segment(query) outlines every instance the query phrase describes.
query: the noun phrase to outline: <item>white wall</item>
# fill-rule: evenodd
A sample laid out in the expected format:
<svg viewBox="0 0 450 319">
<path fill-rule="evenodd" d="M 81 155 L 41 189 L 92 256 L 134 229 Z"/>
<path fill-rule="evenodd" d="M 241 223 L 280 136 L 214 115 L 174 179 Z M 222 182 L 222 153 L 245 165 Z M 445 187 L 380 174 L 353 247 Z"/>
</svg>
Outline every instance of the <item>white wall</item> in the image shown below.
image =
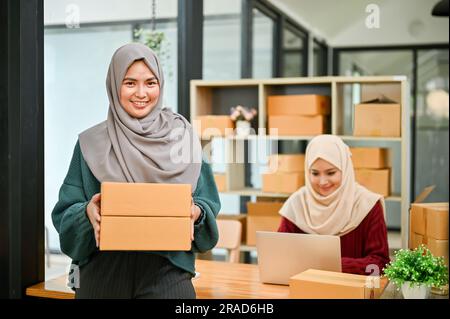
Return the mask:
<svg viewBox="0 0 450 319">
<path fill-rule="evenodd" d="M 152 0 L 130 0 L 126 1 L 120 0 L 44 0 L 44 25 L 64 24 L 67 18 L 76 14 L 74 10 L 78 10 L 80 23 L 120 21 L 129 20 L 150 19 L 152 15 Z M 177 1 L 172 1 L 156 0 L 156 18 L 173 18 L 177 16 Z M 72 5 L 76 5 L 75 9 Z"/>
</svg>

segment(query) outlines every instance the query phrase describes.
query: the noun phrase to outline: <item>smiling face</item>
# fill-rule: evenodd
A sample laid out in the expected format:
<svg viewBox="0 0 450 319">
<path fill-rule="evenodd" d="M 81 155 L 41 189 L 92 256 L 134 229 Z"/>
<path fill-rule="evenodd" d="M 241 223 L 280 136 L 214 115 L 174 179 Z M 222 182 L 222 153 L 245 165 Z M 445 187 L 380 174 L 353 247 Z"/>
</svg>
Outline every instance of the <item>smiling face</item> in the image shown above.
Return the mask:
<svg viewBox="0 0 450 319">
<path fill-rule="evenodd" d="M 337 189 L 338 189 L 342 182 L 342 172 L 336 167 L 327 161 L 319 158 L 312 164 L 309 172 L 309 176 L 310 182 L 314 191 L 318 193 L 322 196 L 327 196 L 333 193 Z"/>
<path fill-rule="evenodd" d="M 160 93 L 160 87 L 157 79 L 155 76 L 145 63 L 144 61 L 140 60 L 134 62 L 128 69 L 126 74 L 122 82 L 120 90 L 120 102 L 124 110 L 132 117 L 140 119 L 149 114 L 158 101 Z"/>
</svg>

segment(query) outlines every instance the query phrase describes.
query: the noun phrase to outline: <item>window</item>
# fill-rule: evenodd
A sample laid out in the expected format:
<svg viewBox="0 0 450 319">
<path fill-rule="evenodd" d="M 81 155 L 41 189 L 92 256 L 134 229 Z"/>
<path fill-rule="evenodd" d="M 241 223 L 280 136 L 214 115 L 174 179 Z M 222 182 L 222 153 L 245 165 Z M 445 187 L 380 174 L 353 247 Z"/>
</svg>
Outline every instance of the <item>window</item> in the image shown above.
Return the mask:
<svg viewBox="0 0 450 319">
<path fill-rule="evenodd" d="M 273 77 L 273 45 L 274 29 L 275 23 L 273 19 L 264 14 L 259 9 L 253 8 L 253 45 L 252 62 L 253 78 L 269 78 Z"/>
<path fill-rule="evenodd" d="M 328 55 L 327 48 L 326 44 L 320 42 L 315 39 L 314 38 L 313 45 L 313 76 L 324 76 L 328 74 L 328 70 L 327 69 L 328 65 L 327 60 L 328 62 Z"/>
<path fill-rule="evenodd" d="M 294 31 L 294 28 L 289 26 L 283 30 L 283 41 L 282 54 L 283 64 L 282 77 L 290 77 L 307 76 L 306 67 L 305 44 L 306 38 L 303 34 L 298 31 Z"/>
</svg>

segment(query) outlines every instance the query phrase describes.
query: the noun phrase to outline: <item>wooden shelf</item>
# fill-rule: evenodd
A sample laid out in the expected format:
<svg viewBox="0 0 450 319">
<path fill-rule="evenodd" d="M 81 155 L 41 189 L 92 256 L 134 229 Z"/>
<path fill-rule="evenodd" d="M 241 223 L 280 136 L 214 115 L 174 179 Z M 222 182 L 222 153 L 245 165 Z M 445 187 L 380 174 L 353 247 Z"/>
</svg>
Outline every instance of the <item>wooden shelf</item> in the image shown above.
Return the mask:
<svg viewBox="0 0 450 319">
<path fill-rule="evenodd" d="M 233 195 L 248 196 L 269 197 L 282 198 L 286 198 L 290 196 L 292 194 L 282 193 L 271 193 L 263 192 L 263 191 L 259 189 L 249 188 L 243 188 L 245 189 L 236 190 L 232 190 L 224 192 L 221 193 L 226 194 Z"/>
<path fill-rule="evenodd" d="M 378 147 L 389 148 L 391 169 L 391 190 L 395 193 L 385 198 L 386 202 L 399 204 L 400 208 L 393 208 L 401 214 L 400 223 L 402 248 L 408 247 L 409 233 L 410 181 L 410 94 L 409 84 L 406 76 L 365 76 L 361 77 L 347 76 L 325 76 L 323 77 L 307 77 L 208 81 L 202 80 L 192 80 L 190 97 L 191 121 L 202 115 L 224 115 L 229 113 L 230 106 L 239 104 L 258 108 L 257 120 L 253 123 L 253 129 L 260 134 L 243 137 L 231 135 L 214 137 L 202 140 L 204 146 L 214 139 L 221 139 L 225 141 L 224 145 L 226 180 L 227 187 L 232 190 L 220 193 L 233 195 L 280 198 L 286 198 L 291 194 L 266 193 L 259 189 L 245 187 L 246 172 L 247 166 L 241 160 L 244 148 L 250 146 L 239 141 L 271 142 L 284 141 L 310 141 L 315 136 L 275 136 L 267 135 L 268 115 L 268 97 L 272 95 L 313 94 L 330 96 L 331 102 L 331 111 L 328 132 L 341 138 L 351 147 Z M 396 96 L 401 108 L 401 137 L 367 137 L 353 136 L 353 128 L 354 112 L 351 108 L 362 99 L 362 92 L 369 88 L 389 91 Z M 355 90 L 360 90 L 358 95 Z M 360 98 L 356 101 L 353 97 Z"/>
<path fill-rule="evenodd" d="M 203 142 L 204 141 L 215 139 L 240 140 L 256 140 L 260 139 L 279 140 L 293 141 L 302 140 L 307 141 L 312 139 L 316 136 L 282 136 L 260 135 L 250 135 L 245 137 L 237 136 L 216 136 L 208 139 L 206 138 L 202 138 Z M 402 142 L 402 137 L 369 137 L 349 136 L 345 136 L 341 135 L 340 138 L 346 141 L 363 141 L 386 142 Z"/>
<path fill-rule="evenodd" d="M 245 188 L 243 189 L 226 191 L 220 193 L 230 195 L 248 196 L 267 197 L 282 198 L 286 198 L 290 196 L 292 194 L 282 193 L 272 193 L 264 192 L 260 189 L 250 188 Z M 385 197 L 385 201 L 396 202 L 401 202 L 403 198 L 399 195 L 395 194 L 392 195 L 387 197 Z"/>
</svg>

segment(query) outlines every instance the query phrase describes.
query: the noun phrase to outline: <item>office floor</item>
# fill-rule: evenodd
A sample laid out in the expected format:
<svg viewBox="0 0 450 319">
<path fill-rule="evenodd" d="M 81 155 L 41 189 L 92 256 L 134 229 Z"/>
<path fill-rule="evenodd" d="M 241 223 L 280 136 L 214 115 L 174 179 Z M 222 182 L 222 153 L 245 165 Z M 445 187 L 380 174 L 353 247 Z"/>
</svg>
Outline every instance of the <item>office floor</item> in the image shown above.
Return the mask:
<svg viewBox="0 0 450 319">
<path fill-rule="evenodd" d="M 62 254 L 48 254 L 45 259 L 46 266 L 45 271 L 45 280 L 49 280 L 60 276 L 68 273 L 71 261 L 70 258 Z M 388 238 L 390 250 L 391 260 L 393 257 L 394 251 L 399 249 L 401 246 L 401 237 L 399 231 L 388 231 Z M 48 264 L 48 256 L 50 257 L 50 261 Z M 224 259 L 219 257 L 218 259 Z"/>
</svg>

